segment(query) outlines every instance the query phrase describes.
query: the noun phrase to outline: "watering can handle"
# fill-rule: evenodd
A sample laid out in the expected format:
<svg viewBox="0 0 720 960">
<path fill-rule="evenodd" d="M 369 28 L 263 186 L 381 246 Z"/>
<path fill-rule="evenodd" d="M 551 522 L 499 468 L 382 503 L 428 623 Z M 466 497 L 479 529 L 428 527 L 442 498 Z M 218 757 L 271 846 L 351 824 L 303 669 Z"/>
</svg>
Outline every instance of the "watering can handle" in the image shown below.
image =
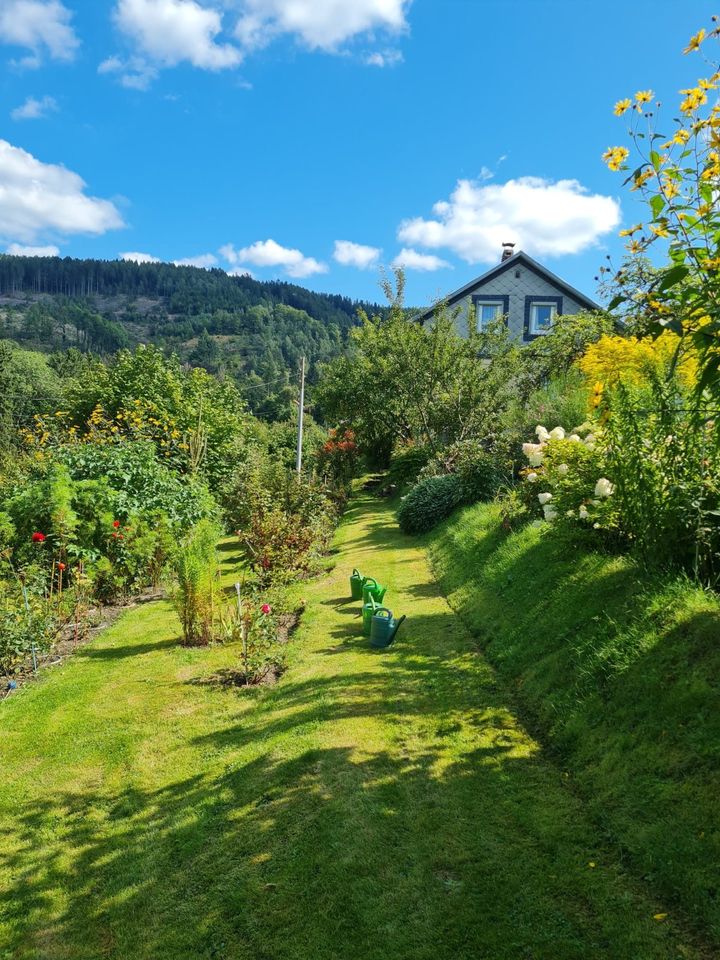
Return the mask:
<svg viewBox="0 0 720 960">
<path fill-rule="evenodd" d="M 376 588 L 378 587 L 378 583 L 375 579 L 371 577 L 367 577 L 366 579 L 365 577 L 365 586 L 371 585 L 372 586 Z"/>
<path fill-rule="evenodd" d="M 357 568 L 353 568 L 352 575 L 354 577 L 360 577 L 361 575 L 358 570 Z"/>
<path fill-rule="evenodd" d="M 382 607 L 378 607 L 375 611 L 374 616 L 381 616 L 386 613 L 391 620 L 392 617 L 392 612 L 388 608 Z"/>
</svg>

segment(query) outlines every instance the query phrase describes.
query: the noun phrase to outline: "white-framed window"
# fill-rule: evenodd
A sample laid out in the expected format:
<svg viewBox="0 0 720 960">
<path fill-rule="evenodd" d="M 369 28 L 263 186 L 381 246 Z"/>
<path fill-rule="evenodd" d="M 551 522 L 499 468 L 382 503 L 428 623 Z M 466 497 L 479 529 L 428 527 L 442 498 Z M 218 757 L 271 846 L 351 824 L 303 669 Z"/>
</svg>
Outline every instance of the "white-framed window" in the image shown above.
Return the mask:
<svg viewBox="0 0 720 960">
<path fill-rule="evenodd" d="M 478 300 L 476 303 L 476 321 L 478 333 L 485 330 L 489 324 L 503 316 L 506 311 L 506 307 L 504 301 L 500 300 L 494 301 L 493 300 L 483 301 Z"/>
<path fill-rule="evenodd" d="M 552 301 L 538 301 L 530 303 L 529 332 L 532 336 L 542 335 L 548 333 L 558 312 L 558 306 L 556 302 Z"/>
</svg>

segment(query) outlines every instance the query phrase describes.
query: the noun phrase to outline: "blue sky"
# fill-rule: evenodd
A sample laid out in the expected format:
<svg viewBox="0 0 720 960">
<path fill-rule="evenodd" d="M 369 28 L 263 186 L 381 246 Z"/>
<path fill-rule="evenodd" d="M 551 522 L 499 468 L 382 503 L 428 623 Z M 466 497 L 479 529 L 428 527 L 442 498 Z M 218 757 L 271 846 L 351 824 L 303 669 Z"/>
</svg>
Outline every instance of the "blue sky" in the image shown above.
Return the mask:
<svg viewBox="0 0 720 960">
<path fill-rule="evenodd" d="M 378 264 L 406 264 L 409 302 L 420 305 L 461 285 L 497 262 L 501 240 L 514 240 L 568 281 L 593 296 L 595 275 L 606 254 L 622 255 L 619 227 L 639 219 L 636 202 L 599 158 L 608 145 L 624 142 L 624 123 L 611 115 L 614 101 L 646 87 L 673 104 L 678 89 L 705 74 L 700 59 L 680 53 L 690 36 L 717 11 L 703 0 L 623 0 L 253 0 L 0 0 L 0 250 L 57 248 L 62 255 L 109 258 L 140 254 L 174 262 L 191 259 L 264 278 L 288 278 L 315 289 L 378 300 Z"/>
</svg>

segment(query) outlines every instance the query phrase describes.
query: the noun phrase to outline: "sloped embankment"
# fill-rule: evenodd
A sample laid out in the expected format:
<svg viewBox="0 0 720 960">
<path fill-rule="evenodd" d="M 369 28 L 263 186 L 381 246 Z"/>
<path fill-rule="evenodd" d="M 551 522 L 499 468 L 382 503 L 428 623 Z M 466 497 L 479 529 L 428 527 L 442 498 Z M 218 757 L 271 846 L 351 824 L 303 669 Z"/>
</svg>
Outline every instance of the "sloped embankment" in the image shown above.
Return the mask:
<svg viewBox="0 0 720 960">
<path fill-rule="evenodd" d="M 430 537 L 430 552 L 434 569 L 452 606 L 480 642 L 484 654 L 511 683 L 547 745 L 554 749 L 584 796 L 594 818 L 630 854 L 636 867 L 661 894 L 677 902 L 720 943 L 720 904 L 718 900 L 720 844 L 720 600 L 682 578 L 652 576 L 627 559 L 592 553 L 531 527 L 509 534 L 502 529 L 496 507 L 482 504 L 462 510 Z"/>
</svg>

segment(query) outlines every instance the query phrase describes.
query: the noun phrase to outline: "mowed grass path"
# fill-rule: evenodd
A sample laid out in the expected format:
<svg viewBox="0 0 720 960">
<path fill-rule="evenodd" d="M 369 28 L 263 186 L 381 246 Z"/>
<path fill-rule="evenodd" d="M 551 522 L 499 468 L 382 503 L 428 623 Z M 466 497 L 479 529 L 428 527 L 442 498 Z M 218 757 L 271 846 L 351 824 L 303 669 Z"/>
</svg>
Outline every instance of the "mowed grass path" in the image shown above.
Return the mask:
<svg viewBox="0 0 720 960">
<path fill-rule="evenodd" d="M 194 683 L 238 657 L 233 647 L 191 650 L 177 646 L 178 626 L 166 602 L 137 607 L 69 662 L 0 707 L 0 957 L 45 960 L 200 960 L 389 960 L 573 960 L 601 956 L 612 960 L 697 957 L 673 921 L 652 919 L 664 906 L 628 877 L 587 818 L 561 770 L 548 761 L 513 713 L 512 701 L 434 585 L 422 546 L 398 533 L 390 507 L 366 496 L 354 502 L 337 537 L 337 565 L 326 577 L 302 587 L 309 606 L 294 642 L 289 672 L 272 688 L 241 692 Z M 358 605 L 346 602 L 349 572 L 356 565 L 389 585 L 388 604 L 410 616 L 395 647 L 377 654 L 359 634 Z"/>
</svg>

